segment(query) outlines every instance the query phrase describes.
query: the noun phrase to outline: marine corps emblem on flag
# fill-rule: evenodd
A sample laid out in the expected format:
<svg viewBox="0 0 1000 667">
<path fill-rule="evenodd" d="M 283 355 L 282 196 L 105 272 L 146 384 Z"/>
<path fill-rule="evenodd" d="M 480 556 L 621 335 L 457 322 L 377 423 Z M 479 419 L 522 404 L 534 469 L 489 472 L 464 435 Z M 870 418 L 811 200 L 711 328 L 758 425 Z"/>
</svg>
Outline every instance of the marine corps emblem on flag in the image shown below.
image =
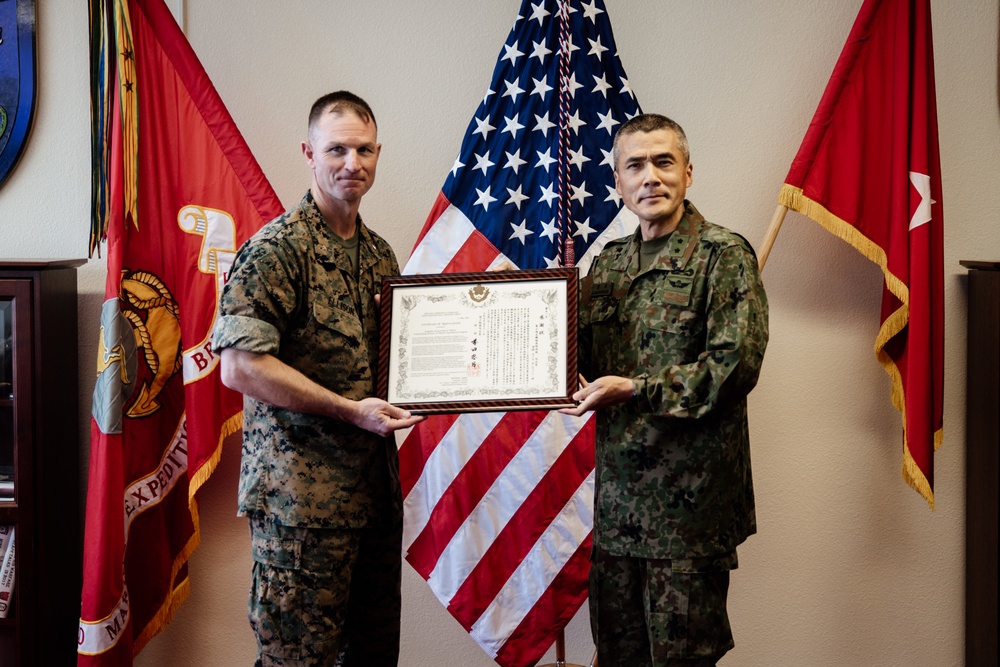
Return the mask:
<svg viewBox="0 0 1000 667">
<path fill-rule="evenodd" d="M 135 388 L 134 384 L 137 348 L 129 322 L 121 312 L 117 299 L 109 299 L 103 303 L 98 347 L 97 374 L 92 406 L 92 418 L 103 434 L 121 434 L 122 428 L 123 406 L 130 401 Z"/>
<path fill-rule="evenodd" d="M 150 415 L 161 407 L 157 399 L 166 384 L 181 368 L 181 337 L 177 303 L 161 279 L 146 271 L 123 273 L 118 298 L 105 302 L 102 312 L 98 359 L 98 377 L 93 406 L 93 417 L 104 433 L 121 433 L 121 414 L 134 418 Z M 148 376 L 141 383 L 137 383 L 139 372 L 139 349 L 146 363 L 141 375 Z"/>
</svg>

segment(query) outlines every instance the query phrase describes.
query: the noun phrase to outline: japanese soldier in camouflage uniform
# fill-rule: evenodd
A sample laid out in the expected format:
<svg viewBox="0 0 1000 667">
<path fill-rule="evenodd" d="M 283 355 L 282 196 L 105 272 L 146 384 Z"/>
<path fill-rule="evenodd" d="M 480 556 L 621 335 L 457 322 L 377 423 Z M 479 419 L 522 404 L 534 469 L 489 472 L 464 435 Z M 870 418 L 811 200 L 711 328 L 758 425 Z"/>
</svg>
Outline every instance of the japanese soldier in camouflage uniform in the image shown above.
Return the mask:
<svg viewBox="0 0 1000 667">
<path fill-rule="evenodd" d="M 747 396 L 757 381 L 768 337 L 766 298 L 753 249 L 741 236 L 707 221 L 684 196 L 693 179 L 687 140 L 680 126 L 664 116 L 642 115 L 625 123 L 614 139 L 615 186 L 626 207 L 637 215 L 641 224 L 632 236 L 612 241 L 599 253 L 582 285 L 579 350 L 583 378 L 572 415 L 597 410 L 594 541 L 590 587 L 591 622 L 601 666 L 714 665 L 734 645 L 726 608 L 730 570 L 737 567 L 736 547 L 756 530 L 747 419 Z"/>
<path fill-rule="evenodd" d="M 357 209 L 373 182 L 380 149 L 375 118 L 367 102 L 344 90 L 320 98 L 312 107 L 303 154 L 313 173 L 311 188 L 297 205 L 261 229 L 239 251 L 222 296 L 213 345 L 221 351 L 223 383 L 245 394 L 239 512 L 250 520 L 253 567 L 248 617 L 258 642 L 257 666 L 296 666 L 343 665 L 397 665 L 399 642 L 402 510 L 396 449 L 389 435 L 420 420 L 374 397 L 378 345 L 376 300 L 382 277 L 398 274 L 398 264 L 389 245 L 363 223 Z"/>
</svg>

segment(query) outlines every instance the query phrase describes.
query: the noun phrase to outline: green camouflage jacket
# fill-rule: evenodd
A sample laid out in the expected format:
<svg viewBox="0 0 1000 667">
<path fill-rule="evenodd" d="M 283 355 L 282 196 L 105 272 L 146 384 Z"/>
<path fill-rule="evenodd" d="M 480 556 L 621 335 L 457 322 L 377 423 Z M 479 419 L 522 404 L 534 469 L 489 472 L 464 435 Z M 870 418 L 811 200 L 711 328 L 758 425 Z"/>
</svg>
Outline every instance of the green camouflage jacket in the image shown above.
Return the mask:
<svg viewBox="0 0 1000 667">
<path fill-rule="evenodd" d="M 610 242 L 597 258 L 581 285 L 580 369 L 588 380 L 611 374 L 633 378 L 637 391 L 632 401 L 597 412 L 595 491 L 595 541 L 612 554 L 649 558 L 694 558 L 728 553 L 757 529 L 751 473 L 746 396 L 756 384 L 768 337 L 768 306 L 753 250 L 743 237 L 705 220 L 692 204 L 685 202 L 685 214 L 665 247 L 645 271 L 637 270 L 641 232 Z"/>
<path fill-rule="evenodd" d="M 215 349 L 230 347 L 272 355 L 325 387 L 353 401 L 375 395 L 378 345 L 378 325 L 374 298 L 384 276 L 398 275 L 398 266 L 390 245 L 360 222 L 359 281 L 352 275 L 350 261 L 307 192 L 299 204 L 261 229 L 239 250 L 220 301 L 219 318 L 214 333 Z M 243 451 L 239 493 L 239 514 L 269 516 L 282 525 L 330 528 L 358 528 L 379 516 L 394 521 L 401 517 L 398 459 L 394 442 L 335 419 L 283 409 L 244 397 Z"/>
</svg>

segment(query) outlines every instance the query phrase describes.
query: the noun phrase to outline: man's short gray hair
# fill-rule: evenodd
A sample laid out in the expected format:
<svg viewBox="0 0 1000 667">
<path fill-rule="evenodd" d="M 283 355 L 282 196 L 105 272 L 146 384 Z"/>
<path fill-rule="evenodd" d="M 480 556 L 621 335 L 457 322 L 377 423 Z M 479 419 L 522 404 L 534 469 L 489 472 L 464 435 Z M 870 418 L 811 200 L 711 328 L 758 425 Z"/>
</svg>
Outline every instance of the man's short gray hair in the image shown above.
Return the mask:
<svg viewBox="0 0 1000 667">
<path fill-rule="evenodd" d="M 613 145 L 613 156 L 614 168 L 617 172 L 619 152 L 619 145 L 622 137 L 639 132 L 648 133 L 659 130 L 666 129 L 674 131 L 677 137 L 677 143 L 686 163 L 690 163 L 690 151 L 686 134 L 680 125 L 668 117 L 658 114 L 642 114 L 634 117 L 623 124 L 616 133 Z"/>
</svg>

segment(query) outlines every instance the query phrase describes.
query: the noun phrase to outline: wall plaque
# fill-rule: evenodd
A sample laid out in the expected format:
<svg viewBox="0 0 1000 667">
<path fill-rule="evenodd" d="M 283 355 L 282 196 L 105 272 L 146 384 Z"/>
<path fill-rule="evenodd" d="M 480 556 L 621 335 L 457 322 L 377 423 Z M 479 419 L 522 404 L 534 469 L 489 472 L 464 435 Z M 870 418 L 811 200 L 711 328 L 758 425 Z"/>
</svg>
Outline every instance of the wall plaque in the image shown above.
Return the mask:
<svg viewBox="0 0 1000 667">
<path fill-rule="evenodd" d="M 35 0 L 0 0 L 0 187 L 5 182 L 21 155 L 29 134 L 36 100 Z"/>
</svg>

